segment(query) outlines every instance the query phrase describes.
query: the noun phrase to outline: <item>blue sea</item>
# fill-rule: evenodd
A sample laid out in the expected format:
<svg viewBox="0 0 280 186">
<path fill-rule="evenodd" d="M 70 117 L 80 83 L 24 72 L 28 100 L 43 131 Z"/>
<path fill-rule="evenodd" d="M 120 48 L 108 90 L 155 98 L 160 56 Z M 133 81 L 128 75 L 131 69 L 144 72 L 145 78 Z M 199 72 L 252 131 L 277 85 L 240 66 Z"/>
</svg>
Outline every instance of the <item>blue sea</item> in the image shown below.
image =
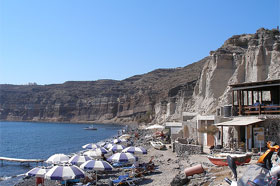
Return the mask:
<svg viewBox="0 0 280 186">
<path fill-rule="evenodd" d="M 27 159 L 46 159 L 52 155 L 58 153 L 71 154 L 83 150 L 82 146 L 88 143 L 94 143 L 108 139 L 117 135 L 119 130 L 123 129 L 123 126 L 112 124 L 95 124 L 94 126 L 98 130 L 86 130 L 82 129 L 90 125 L 88 124 L 58 123 L 26 122 L 0 122 L 0 157 L 18 158 Z M 13 185 L 21 178 L 15 178 L 14 176 L 25 173 L 31 169 L 31 168 L 36 166 L 36 163 L 30 165 L 31 167 L 15 162 L 4 162 L 2 165 L 0 162 L 0 180 L 5 178 L 5 181 L 0 181 L 0 185 L 4 185 L 6 186 Z"/>
</svg>

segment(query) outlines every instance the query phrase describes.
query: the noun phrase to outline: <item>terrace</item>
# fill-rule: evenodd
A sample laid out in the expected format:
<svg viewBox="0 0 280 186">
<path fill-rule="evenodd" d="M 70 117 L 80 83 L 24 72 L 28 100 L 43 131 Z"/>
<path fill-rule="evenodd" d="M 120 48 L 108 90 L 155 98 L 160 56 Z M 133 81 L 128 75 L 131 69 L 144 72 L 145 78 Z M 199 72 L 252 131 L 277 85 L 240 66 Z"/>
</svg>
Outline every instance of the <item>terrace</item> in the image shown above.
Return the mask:
<svg viewBox="0 0 280 186">
<path fill-rule="evenodd" d="M 276 80 L 272 80 L 259 82 L 244 83 L 230 85 L 232 92 L 232 111 L 233 115 L 250 115 L 273 114 L 280 114 L 280 79 Z"/>
</svg>

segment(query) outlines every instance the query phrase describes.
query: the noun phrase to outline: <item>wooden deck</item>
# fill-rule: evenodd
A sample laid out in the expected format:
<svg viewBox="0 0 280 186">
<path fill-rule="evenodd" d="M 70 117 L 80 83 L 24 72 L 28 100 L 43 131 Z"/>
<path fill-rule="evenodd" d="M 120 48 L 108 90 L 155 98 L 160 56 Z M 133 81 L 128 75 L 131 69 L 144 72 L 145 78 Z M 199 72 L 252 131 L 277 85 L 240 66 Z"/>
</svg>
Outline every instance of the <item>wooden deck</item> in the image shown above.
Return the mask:
<svg viewBox="0 0 280 186">
<path fill-rule="evenodd" d="M 0 157 L 0 161 L 1 161 L 3 165 L 3 161 L 10 161 L 14 162 L 27 163 L 40 163 L 40 162 L 42 163 L 46 160 L 38 159 L 24 159 L 12 158 L 4 157 Z"/>
</svg>

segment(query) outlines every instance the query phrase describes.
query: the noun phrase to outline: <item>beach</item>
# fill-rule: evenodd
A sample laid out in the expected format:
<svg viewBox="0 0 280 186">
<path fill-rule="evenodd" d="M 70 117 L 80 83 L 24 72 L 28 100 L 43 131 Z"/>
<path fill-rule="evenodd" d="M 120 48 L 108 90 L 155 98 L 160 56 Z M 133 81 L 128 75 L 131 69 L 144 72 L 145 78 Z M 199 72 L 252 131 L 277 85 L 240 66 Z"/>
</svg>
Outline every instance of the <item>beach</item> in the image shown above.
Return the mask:
<svg viewBox="0 0 280 186">
<path fill-rule="evenodd" d="M 165 144 L 166 148 L 163 150 L 158 150 L 152 147 L 149 143 L 144 136 L 150 133 L 150 131 L 134 129 L 133 133 L 137 133 L 138 138 L 132 137 L 134 146 L 141 146 L 147 149 L 148 154 L 139 156 L 139 162 L 141 163 L 145 162 L 145 163 L 149 162 L 151 158 L 157 169 L 147 174 L 142 175 L 136 185 L 155 186 L 159 186 L 170 185 L 174 186 L 185 185 L 189 185 L 193 186 L 198 185 L 205 185 L 215 186 L 217 185 L 224 186 L 228 185 L 224 180 L 225 177 L 232 179 L 232 175 L 231 171 L 228 166 L 218 167 L 212 164 L 208 159 L 206 153 L 193 155 L 177 156 L 175 152 L 174 153 L 171 144 Z M 130 171 L 125 172 L 121 169 L 117 168 L 112 172 L 98 175 L 98 185 L 108 185 L 111 179 L 116 179 L 120 175 L 128 174 Z M 190 167 L 194 166 L 200 164 L 205 168 L 203 173 L 193 175 L 193 176 L 186 177 L 184 173 L 184 169 Z M 31 178 L 23 180 L 14 186 L 26 186 L 35 185 L 35 178 Z M 241 177 L 243 172 L 245 171 L 250 164 L 237 167 L 238 177 Z M 56 181 L 46 180 L 45 184 L 46 186 L 59 185 L 59 182 Z M 252 157 L 251 163 L 255 163 L 258 157 Z M 93 173 L 89 173 L 88 176 Z"/>
</svg>

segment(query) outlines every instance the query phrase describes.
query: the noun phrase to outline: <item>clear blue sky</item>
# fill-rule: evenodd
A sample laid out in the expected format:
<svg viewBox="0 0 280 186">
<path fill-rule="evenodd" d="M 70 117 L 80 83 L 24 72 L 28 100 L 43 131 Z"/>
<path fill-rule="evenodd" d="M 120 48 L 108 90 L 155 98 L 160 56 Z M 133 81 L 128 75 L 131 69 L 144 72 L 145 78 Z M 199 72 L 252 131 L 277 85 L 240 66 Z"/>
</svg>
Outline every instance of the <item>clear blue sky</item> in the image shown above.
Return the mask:
<svg viewBox="0 0 280 186">
<path fill-rule="evenodd" d="M 199 60 L 209 55 L 209 51 L 218 49 L 231 35 L 247 33 L 254 33 L 261 27 L 271 29 L 280 24 L 280 8 L 278 0 L 150 0 L 0 0 L 0 84 L 6 83 L 11 84 L 25 84 L 32 82 L 43 84 L 61 83 L 71 80 L 81 81 L 103 79 L 112 79 L 121 80 L 137 74 L 143 74 L 158 68 L 169 68 L 182 67 Z"/>
</svg>

